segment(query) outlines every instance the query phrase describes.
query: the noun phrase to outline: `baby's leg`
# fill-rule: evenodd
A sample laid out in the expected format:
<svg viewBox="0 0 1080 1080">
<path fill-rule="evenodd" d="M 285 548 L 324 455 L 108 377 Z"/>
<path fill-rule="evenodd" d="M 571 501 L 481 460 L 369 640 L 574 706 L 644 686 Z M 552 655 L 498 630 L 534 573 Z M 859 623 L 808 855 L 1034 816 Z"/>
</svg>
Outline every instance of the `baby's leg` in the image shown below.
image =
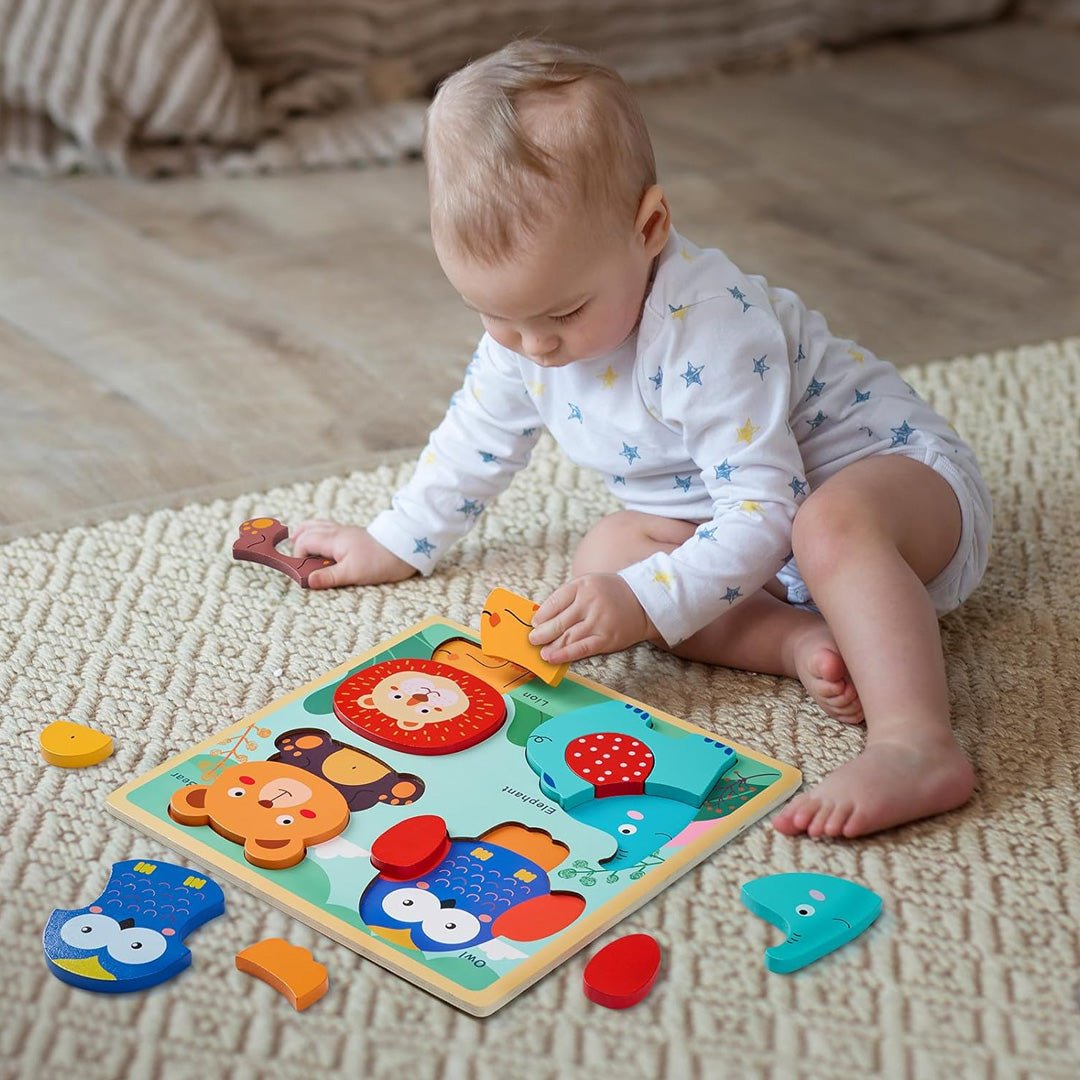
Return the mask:
<svg viewBox="0 0 1080 1080">
<path fill-rule="evenodd" d="M 868 726 L 864 753 L 829 776 L 819 787 L 794 799 L 773 821 L 782 833 L 855 837 L 951 809 L 969 799 L 974 781 L 973 769 L 952 735 L 947 684 L 936 611 L 924 586 L 943 570 L 954 554 L 961 532 L 960 508 L 950 485 L 928 466 L 900 455 L 867 458 L 842 470 L 814 492 L 800 508 L 793 530 L 793 545 L 800 572 L 832 632 L 860 696 Z"/>
<path fill-rule="evenodd" d="M 780 583 L 771 583 L 671 650 L 688 659 L 756 672 L 799 678 L 818 703 L 833 716 L 853 723 L 862 719 L 860 702 L 824 619 L 818 614 L 790 606 L 781 597 Z M 574 557 L 573 575 L 616 572 L 659 551 L 671 552 L 692 536 L 697 527 L 689 522 L 632 511 L 621 511 L 603 519 L 585 536 Z M 659 639 L 653 643 L 666 648 Z"/>
</svg>

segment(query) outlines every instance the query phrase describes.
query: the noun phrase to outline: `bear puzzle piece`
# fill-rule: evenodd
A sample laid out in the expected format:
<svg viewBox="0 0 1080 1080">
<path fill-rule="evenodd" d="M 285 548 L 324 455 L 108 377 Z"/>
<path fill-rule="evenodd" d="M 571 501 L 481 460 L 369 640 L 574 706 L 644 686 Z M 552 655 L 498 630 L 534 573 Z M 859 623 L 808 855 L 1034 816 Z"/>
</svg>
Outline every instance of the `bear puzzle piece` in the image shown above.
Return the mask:
<svg viewBox="0 0 1080 1080">
<path fill-rule="evenodd" d="M 874 922 L 883 907 L 881 897 L 860 884 L 834 876 L 810 873 L 790 873 L 761 877 L 743 885 L 740 898 L 750 911 L 781 929 L 786 935 L 785 941 L 766 950 L 765 963 L 770 972 L 785 973 L 796 971 L 854 939 Z"/>
<path fill-rule="evenodd" d="M 608 944 L 590 959 L 583 972 L 583 991 L 589 1000 L 611 1009 L 624 1009 L 639 1003 L 650 993 L 660 969 L 661 953 L 659 945 L 651 935 L 640 933 L 623 937 Z"/>
<path fill-rule="evenodd" d="M 234 843 L 242 845 L 247 862 L 266 869 L 286 869 L 304 860 L 307 848 L 328 841 L 344 831 L 350 820 L 350 809 L 343 794 L 326 779 L 291 764 L 272 760 L 247 762 L 224 769 L 210 784 L 187 785 L 176 790 L 169 799 L 168 816 L 185 827 L 210 826 L 212 830 Z"/>
<path fill-rule="evenodd" d="M 590 799 L 645 794 L 700 807 L 721 776 L 734 765 L 738 755 L 727 745 L 698 734 L 666 735 L 655 729 L 648 711 L 621 701 L 613 700 L 563 713 L 538 725 L 530 736 L 525 758 L 538 775 L 542 791 L 568 811 Z"/>
<path fill-rule="evenodd" d="M 314 571 L 334 564 L 334 560 L 312 555 L 301 557 L 289 556 L 277 551 L 277 546 L 288 538 L 289 528 L 276 518 L 260 517 L 247 520 L 239 526 L 239 535 L 231 547 L 234 560 L 256 562 L 273 568 L 289 576 L 303 588 L 308 588 L 310 574 Z"/>
<path fill-rule="evenodd" d="M 41 731 L 39 738 L 42 755 L 49 764 L 65 768 L 81 768 L 96 764 L 110 756 L 114 747 L 110 736 L 72 721 L 58 720 L 51 723 Z"/>
<path fill-rule="evenodd" d="M 269 938 L 250 946 L 235 955 L 236 968 L 263 981 L 288 998 L 296 1011 L 303 1011 L 323 997 L 330 989 L 327 968 L 315 960 L 309 950 L 289 943 L 279 938 Z"/>
<path fill-rule="evenodd" d="M 191 954 L 182 940 L 201 925 L 224 912 L 224 893 L 214 881 L 181 866 L 159 861 L 135 860 L 114 863 L 105 890 L 92 904 L 80 909 L 52 911 L 43 934 L 43 950 L 50 973 L 71 985 L 97 992 L 116 993 L 146 989 L 176 976 L 191 963 Z"/>
<path fill-rule="evenodd" d="M 531 618 L 540 605 L 502 588 L 496 588 L 486 598 L 481 618 L 481 645 L 485 654 L 523 666 L 553 688 L 557 686 L 566 674 L 569 664 L 553 664 L 541 658 L 540 647 L 529 642 L 528 635 L 532 628 Z"/>
</svg>

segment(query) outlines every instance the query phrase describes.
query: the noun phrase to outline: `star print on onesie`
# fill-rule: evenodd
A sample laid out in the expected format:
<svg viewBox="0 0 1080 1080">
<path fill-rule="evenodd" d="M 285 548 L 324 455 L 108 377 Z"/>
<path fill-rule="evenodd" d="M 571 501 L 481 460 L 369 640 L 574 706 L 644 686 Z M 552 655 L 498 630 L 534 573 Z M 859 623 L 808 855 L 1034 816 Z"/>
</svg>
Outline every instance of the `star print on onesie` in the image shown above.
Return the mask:
<svg viewBox="0 0 1080 1080">
<path fill-rule="evenodd" d="M 961 439 L 900 377 L 894 367 L 853 342 L 833 336 L 821 314 L 806 307 L 796 294 L 741 271 L 718 249 L 700 249 L 673 231 L 657 265 L 636 332 L 611 353 L 557 367 L 540 367 L 484 335 L 466 372 L 462 392 L 429 439 L 431 453 L 368 528 L 375 539 L 425 575 L 477 518 L 525 464 L 545 427 L 572 461 L 601 475 L 608 489 L 626 509 L 694 523 L 690 539 L 671 552 L 658 552 L 620 572 L 668 645 L 676 644 L 760 589 L 790 558 L 792 522 L 801 503 L 836 470 L 871 453 L 945 454 L 980 485 L 975 459 Z"/>
</svg>

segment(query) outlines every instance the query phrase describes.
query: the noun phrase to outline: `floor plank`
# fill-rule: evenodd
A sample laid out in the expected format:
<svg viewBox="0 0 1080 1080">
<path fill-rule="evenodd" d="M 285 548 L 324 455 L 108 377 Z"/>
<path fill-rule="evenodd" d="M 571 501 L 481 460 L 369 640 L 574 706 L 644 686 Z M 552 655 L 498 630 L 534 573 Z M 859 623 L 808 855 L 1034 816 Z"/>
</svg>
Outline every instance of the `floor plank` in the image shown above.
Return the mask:
<svg viewBox="0 0 1080 1080">
<path fill-rule="evenodd" d="M 281 478 L 324 475 L 419 447 L 458 384 L 479 328 L 443 278 L 429 246 L 422 165 L 408 163 L 368 171 L 145 183 L 80 176 L 49 184 L 14 177 L 0 178 L 0 483 L 0 538 L 138 507 L 255 488 Z M 800 291 L 840 331 L 903 364 L 1080 333 L 1080 79 L 1080 31 L 1007 22 L 962 32 L 884 42 L 807 61 L 787 70 L 748 72 L 642 92 L 677 226 L 695 241 L 724 247 L 745 268 Z"/>
</svg>

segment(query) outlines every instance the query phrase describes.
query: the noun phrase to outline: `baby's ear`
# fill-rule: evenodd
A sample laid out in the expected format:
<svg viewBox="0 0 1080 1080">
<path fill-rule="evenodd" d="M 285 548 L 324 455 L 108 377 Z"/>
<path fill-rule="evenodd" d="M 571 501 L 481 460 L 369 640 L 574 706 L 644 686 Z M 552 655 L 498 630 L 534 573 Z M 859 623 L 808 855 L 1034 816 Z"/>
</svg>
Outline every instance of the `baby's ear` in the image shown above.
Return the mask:
<svg viewBox="0 0 1080 1080">
<path fill-rule="evenodd" d="M 180 824 L 188 826 L 196 826 L 205 825 L 209 820 L 209 815 L 205 808 L 206 795 L 209 789 L 206 785 L 194 785 L 181 788 L 171 795 L 168 811 L 170 816 Z"/>
</svg>

